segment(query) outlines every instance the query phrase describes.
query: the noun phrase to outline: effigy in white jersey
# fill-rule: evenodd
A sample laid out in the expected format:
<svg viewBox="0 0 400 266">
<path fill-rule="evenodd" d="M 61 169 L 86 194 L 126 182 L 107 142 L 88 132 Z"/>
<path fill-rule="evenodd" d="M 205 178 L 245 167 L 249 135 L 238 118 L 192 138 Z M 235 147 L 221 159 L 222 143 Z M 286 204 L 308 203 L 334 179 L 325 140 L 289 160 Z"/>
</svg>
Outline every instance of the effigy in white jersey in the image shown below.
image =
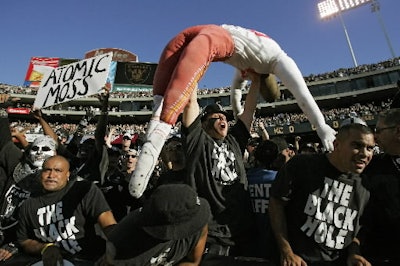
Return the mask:
<svg viewBox="0 0 400 266">
<path fill-rule="evenodd" d="M 253 70 L 256 72 L 261 74 L 274 73 L 273 68 L 276 61 L 283 56 L 287 56 L 285 52 L 281 48 L 275 41 L 264 33 L 253 30 L 243 28 L 239 26 L 229 25 L 224 24 L 220 26 L 228 31 L 231 35 L 234 41 L 235 48 L 234 54 L 223 62 L 233 66 L 241 70 Z"/>
</svg>

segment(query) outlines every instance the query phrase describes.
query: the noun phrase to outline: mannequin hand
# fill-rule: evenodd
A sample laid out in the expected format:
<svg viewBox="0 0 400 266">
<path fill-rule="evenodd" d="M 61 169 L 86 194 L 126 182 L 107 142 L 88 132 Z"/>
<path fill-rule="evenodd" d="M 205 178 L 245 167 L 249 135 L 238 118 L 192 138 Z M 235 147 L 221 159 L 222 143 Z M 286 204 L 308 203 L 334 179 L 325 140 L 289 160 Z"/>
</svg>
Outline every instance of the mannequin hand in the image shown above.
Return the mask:
<svg viewBox="0 0 400 266">
<path fill-rule="evenodd" d="M 316 129 L 318 135 L 321 140 L 324 147 L 326 151 L 330 152 L 333 151 L 334 147 L 333 148 L 333 143 L 335 139 L 335 136 L 337 132 L 328 125 L 326 124 L 324 124 Z"/>
</svg>

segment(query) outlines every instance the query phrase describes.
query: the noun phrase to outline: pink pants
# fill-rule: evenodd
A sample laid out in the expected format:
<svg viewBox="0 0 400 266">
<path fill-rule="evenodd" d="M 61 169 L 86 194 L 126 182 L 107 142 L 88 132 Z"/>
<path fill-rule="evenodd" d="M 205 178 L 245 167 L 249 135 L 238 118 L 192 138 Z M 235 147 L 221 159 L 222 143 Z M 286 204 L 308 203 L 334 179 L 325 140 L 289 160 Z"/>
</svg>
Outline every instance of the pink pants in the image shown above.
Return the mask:
<svg viewBox="0 0 400 266">
<path fill-rule="evenodd" d="M 188 28 L 181 32 L 170 41 L 164 49 L 160 57 L 159 63 L 154 77 L 153 88 L 153 95 L 162 95 L 164 99 L 160 120 L 172 125 L 176 123 L 178 117 L 188 102 L 191 94 L 204 74 L 211 62 L 219 61 L 223 61 L 231 56 L 234 52 L 234 43 L 232 37 L 226 30 L 219 26 L 215 25 L 202 25 Z"/>
</svg>

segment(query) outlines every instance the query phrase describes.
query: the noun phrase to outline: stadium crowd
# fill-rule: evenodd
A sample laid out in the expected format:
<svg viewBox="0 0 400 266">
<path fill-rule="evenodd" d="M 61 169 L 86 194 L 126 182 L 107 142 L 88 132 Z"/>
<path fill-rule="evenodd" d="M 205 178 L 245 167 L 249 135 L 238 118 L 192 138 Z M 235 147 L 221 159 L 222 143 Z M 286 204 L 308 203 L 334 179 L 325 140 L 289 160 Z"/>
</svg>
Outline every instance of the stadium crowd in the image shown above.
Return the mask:
<svg viewBox="0 0 400 266">
<path fill-rule="evenodd" d="M 340 121 L 350 117 L 364 117 L 370 115 L 376 115 L 383 110 L 387 109 L 391 102 L 391 98 L 379 103 L 372 102 L 367 104 L 362 104 L 358 103 L 348 107 L 327 109 L 327 110 L 321 109 L 326 121 Z M 308 122 L 307 117 L 302 113 L 276 113 L 271 116 L 257 117 L 256 118 L 252 132 L 259 132 L 260 130 L 258 125 L 261 121 L 266 127 L 273 127 L 278 126 L 300 124 L 298 123 Z M 114 139 L 126 133 L 143 135 L 148 123 L 142 124 L 123 124 L 109 125 L 114 131 Z M 40 124 L 30 121 L 23 121 L 20 120 L 11 122 L 11 126 L 17 126 L 27 134 L 39 134 L 44 132 Z M 71 137 L 76 130 L 78 125 L 75 123 L 49 123 L 56 132 L 61 131 Z M 97 124 L 90 123 L 83 129 L 84 135 L 93 135 Z M 88 112 L 96 110 L 94 108 L 90 108 Z M 175 128 L 179 128 L 180 124 L 179 122 Z M 27 105 L 26 107 L 30 108 L 31 106 Z"/>
<path fill-rule="evenodd" d="M 400 57 L 397 57 L 384 61 L 372 64 L 365 64 L 350 68 L 341 68 L 330 72 L 319 74 L 310 74 L 309 76 L 305 76 L 304 79 L 307 83 L 311 82 L 320 81 L 326 80 L 334 78 L 349 77 L 353 75 L 374 71 L 382 69 L 389 68 L 400 65 Z M 20 94 L 37 95 L 37 88 L 33 88 L 0 83 L 0 93 L 15 94 Z M 144 90 L 142 91 L 135 91 L 113 92 L 110 95 L 111 98 L 128 98 L 149 97 L 153 97 L 152 90 Z M 230 86 L 224 86 L 226 87 L 214 88 L 202 88 L 197 91 L 201 95 L 213 94 L 226 93 L 230 93 Z M 279 82 L 281 86 L 284 86 Z"/>
<path fill-rule="evenodd" d="M 172 236 L 167 230 L 162 237 L 159 230 L 149 231 L 153 238 L 145 240 L 148 235 L 143 235 L 141 224 L 135 222 L 138 217 L 138 210 L 145 209 L 150 212 L 148 220 L 153 215 L 165 215 L 165 206 L 156 200 L 163 202 L 170 200 L 175 200 L 174 205 L 180 206 L 181 201 L 188 205 L 191 196 L 185 194 L 190 192 L 190 187 L 184 187 L 186 157 L 183 150 L 185 143 L 181 130 L 183 126 L 180 122 L 171 132 L 171 136 L 166 143 L 160 158 L 159 165 L 154 172 L 143 196 L 137 199 L 130 196 L 128 190 L 128 186 L 130 175 L 135 168 L 137 157 L 140 152 L 140 142 L 132 135 L 139 132 L 145 133 L 146 124 L 133 127 L 128 125 L 111 128 L 106 125 L 107 112 L 102 112 L 103 119 L 94 124 L 90 124 L 90 113 L 84 116 L 78 125 L 48 124 L 37 110 L 34 117 L 38 119 L 38 124 L 31 124 L 34 132 L 44 134 L 51 137 L 44 139 L 40 137 L 32 143 L 16 142 L 6 144 L 6 139 L 5 129 L 9 130 L 10 137 L 21 140 L 17 135 L 25 133 L 24 128 L 22 132 L 17 128 L 27 126 L 22 123 L 2 123 L 1 134 L 1 148 L 2 159 L 8 161 L 12 152 L 9 145 L 16 147 L 27 154 L 27 158 L 36 154 L 36 149 L 44 153 L 46 147 L 52 147 L 53 154 L 43 161 L 43 156 L 36 157 L 43 163 L 38 168 L 38 172 L 32 171 L 32 175 L 40 174 L 43 185 L 47 191 L 44 195 L 40 194 L 36 195 L 32 187 L 27 188 L 22 185 L 22 181 L 12 181 L 11 184 L 4 185 L 3 189 L 8 188 L 14 188 L 20 186 L 31 193 L 30 197 L 18 200 L 27 203 L 22 205 L 21 213 L 16 212 L 8 215 L 1 216 L 2 228 L 4 233 L 3 244 L 0 253 L 4 261 L 0 263 L 6 265 L 19 265 L 28 258 L 29 261 L 67 259 L 66 263 L 71 262 L 75 265 L 94 265 L 94 260 L 101 265 L 117 265 L 126 263 L 122 265 L 147 265 L 145 264 L 136 264 L 142 256 L 136 244 L 142 245 L 149 241 L 154 244 L 154 237 L 162 239 L 157 246 L 161 245 L 165 247 L 166 243 L 176 242 L 176 238 L 189 237 L 196 235 L 196 244 L 188 250 L 205 249 L 199 244 L 206 220 L 202 220 L 201 224 L 189 231 L 188 235 Z M 254 215 L 254 222 L 258 224 L 251 233 L 252 252 L 246 251 L 245 257 L 234 257 L 230 250 L 214 250 L 215 246 L 205 245 L 206 254 L 212 254 L 205 257 L 201 265 L 264 265 L 268 266 L 279 265 L 279 246 L 274 235 L 276 224 L 270 224 L 267 213 L 271 193 L 274 198 L 274 212 L 275 216 L 276 201 L 279 197 L 276 190 L 269 190 L 276 186 L 273 181 L 285 173 L 284 167 L 293 160 L 293 164 L 302 155 L 311 162 L 317 159 L 317 154 L 326 157 L 317 146 L 303 145 L 300 138 L 296 138 L 296 142 L 291 145 L 282 137 L 270 137 L 265 130 L 266 120 L 258 119 L 253 122 L 253 131 L 262 133 L 250 135 L 243 151 L 243 160 L 248 180 L 249 195 L 252 204 L 250 208 Z M 45 240 L 40 237 L 36 240 L 30 240 L 34 236 L 28 231 L 37 226 L 36 224 L 31 224 L 31 219 L 24 216 L 31 209 L 35 209 L 36 204 L 42 205 L 41 201 L 35 202 L 49 193 L 58 194 L 65 190 L 80 190 L 75 183 L 83 186 L 85 180 L 94 185 L 86 187 L 88 195 L 96 198 L 96 206 L 87 202 L 86 195 L 82 200 L 82 208 L 97 208 L 101 215 L 95 218 L 102 229 L 97 228 L 95 236 L 96 246 L 88 247 L 79 235 L 75 236 L 78 242 L 74 244 L 80 246 L 84 251 L 76 251 L 78 255 L 71 255 L 66 243 L 49 241 L 49 237 Z M 390 101 L 375 105 L 365 105 L 357 104 L 348 108 L 342 108 L 328 111 L 325 115 L 330 114 L 350 122 L 341 126 L 338 131 L 348 137 L 338 137 L 343 145 L 349 141 L 356 141 L 360 145 L 356 132 L 360 132 L 364 136 L 369 136 L 373 134 L 370 128 L 366 126 L 362 120 L 357 118 L 363 115 L 373 114 L 381 116 L 390 110 Z M 378 153 L 374 148 L 373 138 L 369 137 L 364 151 L 358 151 L 360 158 L 372 158 L 386 152 Z M 338 261 L 346 258 L 344 254 L 332 252 L 329 260 L 333 259 L 334 263 L 314 264 L 310 265 L 346 265 Z M 388 122 L 378 122 L 376 133 L 382 139 L 384 129 L 400 127 L 399 121 L 394 127 Z M 13 189 L 8 189 L 5 198 L 10 199 L 3 202 L 3 212 L 11 208 L 4 208 L 4 204 L 18 204 L 16 197 L 20 192 L 15 195 L 12 194 Z M 70 126 L 72 138 L 69 143 L 62 141 L 62 136 L 57 136 L 57 129 L 66 129 Z M 357 242 L 351 242 L 347 250 L 358 256 L 364 247 Z M 56 180 L 64 178 L 65 187 L 59 188 L 50 188 L 51 182 L 45 180 Z M 16 226 L 16 238 L 6 232 L 13 229 L 9 221 L 19 220 Z M 119 134 L 124 134 L 120 144 L 112 144 L 113 134 Z M 205 210 L 201 211 L 204 217 L 208 216 L 210 206 L 202 199 Z M 220 114 L 219 116 L 227 114 L 221 109 L 216 110 L 212 109 L 208 115 Z M 396 265 L 398 259 L 389 257 L 389 263 L 371 265 Z M 88 211 L 80 208 L 77 217 L 86 216 Z M 92 138 L 82 139 L 83 135 L 93 130 Z M 39 257 L 31 245 L 36 245 L 41 254 Z M 180 193 L 181 197 L 172 199 L 171 193 Z M 108 239 L 107 250 L 105 244 L 98 246 L 104 239 Z M 102 111 L 106 110 L 107 101 L 103 100 Z M 113 245 L 118 251 L 114 251 L 108 249 L 108 245 Z M 105 154 L 108 159 L 105 168 L 103 159 Z M 171 226 L 171 221 L 167 219 L 165 227 Z M 140 240 L 135 241 L 137 234 L 141 235 Z M 22 166 L 25 158 L 21 157 L 20 162 Z M 235 127 L 236 123 L 230 123 L 229 127 Z M 75 225 L 79 231 L 81 226 L 79 223 Z M 22 235 L 28 239 L 21 242 Z M 3 113 L 3 122 L 8 118 Z M 3 161 L 1 170 L 7 165 Z M 179 232 L 185 232 L 183 228 L 179 227 Z M 367 242 L 369 246 L 365 246 L 369 251 L 371 243 Z M 368 236 L 369 232 L 359 231 Z M 369 260 L 380 259 L 372 256 Z M 98 253 L 92 254 L 94 247 Z M 182 216 L 183 209 L 178 210 Z M 151 207 L 147 204 L 158 204 Z M 398 218 L 390 217 L 391 221 Z M 358 146 L 352 149 L 360 150 Z M 155 198 L 159 193 L 161 198 Z M 159 211 L 163 214 L 153 214 Z M 136 224 L 140 229 L 134 229 Z M 105 252 L 105 257 L 99 256 Z M 65 203 L 63 196 L 60 200 Z M 191 220 L 191 227 L 195 222 Z M 48 227 L 39 227 L 43 230 Z M 346 155 L 342 153 L 339 158 Z M 337 167 L 343 167 L 340 163 Z M 377 211 L 374 207 L 371 211 Z M 294 244 L 293 248 L 299 248 Z M 166 255 L 160 255 L 159 259 Z M 28 203 L 32 205 L 25 207 Z M 35 217 L 33 213 L 29 216 Z M 392 109 L 394 112 L 399 109 Z M 207 112 L 207 108 L 202 112 Z M 70 167 L 68 171 L 65 167 Z M 355 246 L 355 250 L 350 249 Z M 133 255 L 137 253 L 138 257 Z"/>
</svg>

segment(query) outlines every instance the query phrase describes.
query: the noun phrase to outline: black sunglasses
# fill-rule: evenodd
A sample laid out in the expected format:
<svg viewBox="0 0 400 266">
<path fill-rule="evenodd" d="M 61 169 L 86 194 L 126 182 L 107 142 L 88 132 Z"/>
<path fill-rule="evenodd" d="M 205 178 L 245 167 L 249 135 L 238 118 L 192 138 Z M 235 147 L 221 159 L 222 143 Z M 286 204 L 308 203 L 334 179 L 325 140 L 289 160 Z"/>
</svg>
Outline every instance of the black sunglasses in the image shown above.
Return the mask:
<svg viewBox="0 0 400 266">
<path fill-rule="evenodd" d="M 40 149 L 44 152 L 51 151 L 51 148 L 47 146 L 44 146 L 40 148 L 39 146 L 34 146 L 30 149 L 33 151 L 35 151 L 35 152 L 40 150 Z"/>
<path fill-rule="evenodd" d="M 178 144 L 173 144 L 167 145 L 165 149 L 167 150 L 165 151 L 170 151 L 180 149 L 183 147 L 182 143 L 176 143 Z"/>
</svg>

